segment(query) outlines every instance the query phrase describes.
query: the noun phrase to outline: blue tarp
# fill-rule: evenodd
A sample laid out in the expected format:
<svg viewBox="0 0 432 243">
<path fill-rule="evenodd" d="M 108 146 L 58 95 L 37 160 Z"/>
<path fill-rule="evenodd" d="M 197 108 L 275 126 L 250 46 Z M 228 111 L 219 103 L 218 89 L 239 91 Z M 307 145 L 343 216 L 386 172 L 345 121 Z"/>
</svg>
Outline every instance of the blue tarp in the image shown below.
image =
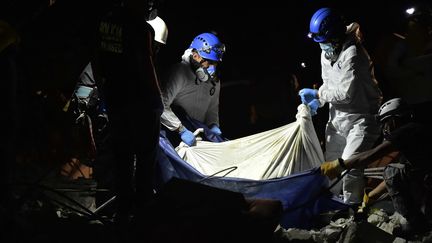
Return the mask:
<svg viewBox="0 0 432 243">
<path fill-rule="evenodd" d="M 223 174 L 211 177 L 202 174 L 185 161 L 181 159 L 168 139 L 165 135 L 164 131 L 161 131 L 159 145 L 160 149 L 158 152 L 158 167 L 157 184 L 160 186 L 167 182 L 174 177 L 204 184 L 209 186 L 241 193 L 247 198 L 253 198 L 276 199 L 282 202 L 284 212 L 280 222 L 281 226 L 286 229 L 291 228 L 311 229 L 314 225 L 314 219 L 324 212 L 335 210 L 345 209 L 350 206 L 345 204 L 325 189 L 330 185 L 328 179 L 320 174 L 319 168 L 312 169 L 281 178 L 262 180 L 256 180 L 228 177 L 222 177 Z M 188 129 L 192 129 L 203 126 L 207 132 L 208 128 L 205 125 L 197 123 Z M 220 137 L 204 137 L 208 140 L 223 141 L 224 139 Z"/>
</svg>

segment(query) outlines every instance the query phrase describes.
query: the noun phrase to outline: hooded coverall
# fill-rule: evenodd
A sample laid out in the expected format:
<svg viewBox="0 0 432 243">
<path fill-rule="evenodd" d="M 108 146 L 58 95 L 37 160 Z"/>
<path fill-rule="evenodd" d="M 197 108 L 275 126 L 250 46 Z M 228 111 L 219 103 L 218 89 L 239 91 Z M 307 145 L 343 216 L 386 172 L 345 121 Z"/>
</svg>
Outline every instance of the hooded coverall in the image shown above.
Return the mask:
<svg viewBox="0 0 432 243">
<path fill-rule="evenodd" d="M 219 126 L 219 104 L 220 82 L 214 82 L 210 81 L 204 82 L 199 81 L 193 71 L 189 62 L 190 55 L 184 55 L 182 61 L 174 65 L 170 71 L 168 77 L 164 80 L 164 84 L 162 88 L 162 99 L 164 106 L 164 110 L 161 119 L 161 123 L 171 131 L 173 131 L 179 128 L 182 123 L 172 109 L 172 106 L 177 106 L 181 108 L 192 118 L 204 123 L 209 126 L 213 124 Z"/>
<path fill-rule="evenodd" d="M 327 160 L 333 160 L 339 158 L 346 159 L 357 153 L 370 149 L 374 144 L 380 135 L 380 127 L 378 123 L 375 119 L 376 114 L 382 101 L 382 95 L 374 75 L 372 63 L 367 52 L 360 42 L 359 34 L 359 24 L 353 23 L 347 27 L 347 37 L 342 46 L 341 51 L 335 62 L 332 62 L 325 57 L 325 51 L 321 52 L 321 61 L 323 85 L 319 88 L 318 93 L 321 106 L 329 102 L 329 119 L 327 123 L 325 132 L 326 142 L 325 156 Z M 343 178 L 342 186 L 345 203 L 361 203 L 365 184 L 365 180 L 363 174 L 363 169 L 353 169 Z"/>
</svg>

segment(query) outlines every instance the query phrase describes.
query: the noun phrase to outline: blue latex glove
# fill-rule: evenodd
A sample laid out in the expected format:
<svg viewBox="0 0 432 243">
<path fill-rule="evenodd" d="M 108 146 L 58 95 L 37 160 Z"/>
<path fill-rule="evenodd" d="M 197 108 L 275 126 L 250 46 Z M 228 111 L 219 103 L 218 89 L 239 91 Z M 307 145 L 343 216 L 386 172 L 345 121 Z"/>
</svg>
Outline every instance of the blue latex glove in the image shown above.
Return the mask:
<svg viewBox="0 0 432 243">
<path fill-rule="evenodd" d="M 180 135 L 183 142 L 190 146 L 191 146 L 195 145 L 196 141 L 195 135 L 190 131 L 188 129 L 184 128 L 183 130 L 179 132 L 179 136 Z"/>
<path fill-rule="evenodd" d="M 320 106 L 320 103 L 318 99 L 313 99 L 312 101 L 308 103 L 309 108 L 310 106 L 311 111 L 311 115 L 313 116 L 317 114 L 317 110 Z"/>
<path fill-rule="evenodd" d="M 314 89 L 306 88 L 299 90 L 299 95 L 301 98 L 303 104 L 308 104 L 314 100 L 312 99 L 314 99 L 318 98 L 317 93 L 318 95 L 318 90 Z"/>
<path fill-rule="evenodd" d="M 210 129 L 210 131 L 214 132 L 213 133 L 217 135 L 221 135 L 222 133 L 220 129 L 217 125 L 214 124 Z"/>
</svg>

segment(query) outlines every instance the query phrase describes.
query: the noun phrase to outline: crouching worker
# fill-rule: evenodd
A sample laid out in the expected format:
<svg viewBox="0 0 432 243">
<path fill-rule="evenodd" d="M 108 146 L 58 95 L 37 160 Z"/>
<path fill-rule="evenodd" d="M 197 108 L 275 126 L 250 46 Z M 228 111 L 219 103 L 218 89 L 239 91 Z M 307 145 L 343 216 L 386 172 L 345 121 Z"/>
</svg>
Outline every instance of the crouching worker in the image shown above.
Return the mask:
<svg viewBox="0 0 432 243">
<path fill-rule="evenodd" d="M 392 162 L 385 167 L 383 176 L 388 191 L 391 197 L 393 205 L 396 211 L 406 218 L 407 223 L 394 230 L 393 234 L 400 237 L 409 238 L 417 234 L 425 232 L 430 229 L 431 211 L 431 190 L 432 164 L 430 160 L 430 152 L 432 145 L 430 121 L 426 121 L 419 119 L 413 109 L 414 107 L 407 104 L 400 98 L 394 98 L 383 104 L 379 109 L 378 118 L 382 125 L 382 130 L 384 137 L 383 142 L 374 148 L 354 156 L 345 160 L 340 159 L 332 161 L 324 162 L 321 166 L 321 173 L 332 179 L 340 175 L 343 170 L 355 168 L 364 167 L 391 153 L 400 152 L 402 159 L 398 163 Z"/>
</svg>

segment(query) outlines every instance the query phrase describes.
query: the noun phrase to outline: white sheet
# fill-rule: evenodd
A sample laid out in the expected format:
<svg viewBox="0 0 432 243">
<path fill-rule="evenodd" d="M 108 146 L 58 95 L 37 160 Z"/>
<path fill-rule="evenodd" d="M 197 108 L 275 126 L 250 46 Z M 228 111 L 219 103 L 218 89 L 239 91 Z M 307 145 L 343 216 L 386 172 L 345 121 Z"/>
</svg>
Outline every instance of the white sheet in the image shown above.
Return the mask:
<svg viewBox="0 0 432 243">
<path fill-rule="evenodd" d="M 215 143 L 204 141 L 198 141 L 196 146 L 190 147 L 182 143 L 175 149 L 182 159 L 186 161 L 204 175 L 209 175 L 224 176 L 228 171 L 221 171 L 234 166 L 238 168 L 229 173 L 227 177 L 245 178 L 250 179 L 259 180 L 282 177 L 319 166 L 324 161 L 324 157 L 314 129 L 308 106 L 302 104 L 297 108 L 296 121 L 278 128 L 237 139 L 219 143 Z"/>
</svg>

